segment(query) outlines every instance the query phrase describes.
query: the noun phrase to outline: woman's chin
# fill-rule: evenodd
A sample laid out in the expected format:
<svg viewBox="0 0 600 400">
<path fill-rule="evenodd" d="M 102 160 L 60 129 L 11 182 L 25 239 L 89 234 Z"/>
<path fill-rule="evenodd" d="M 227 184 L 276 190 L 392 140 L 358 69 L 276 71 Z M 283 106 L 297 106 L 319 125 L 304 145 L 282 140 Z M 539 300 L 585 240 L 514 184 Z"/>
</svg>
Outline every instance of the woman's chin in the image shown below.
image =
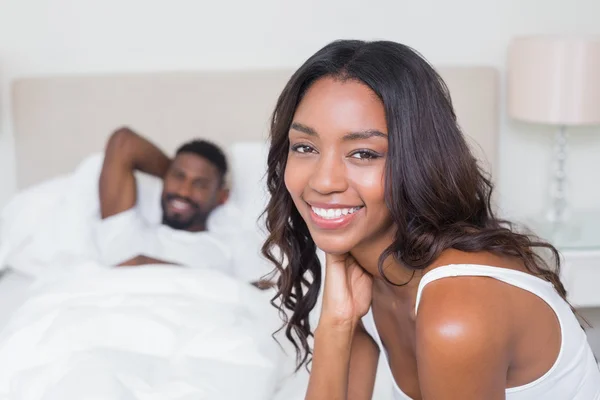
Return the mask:
<svg viewBox="0 0 600 400">
<path fill-rule="evenodd" d="M 325 238 L 319 239 L 314 238 L 315 243 L 317 247 L 325 253 L 335 255 L 339 255 L 348 253 L 354 247 L 346 241 L 337 240 L 333 240 L 329 238 Z"/>
</svg>

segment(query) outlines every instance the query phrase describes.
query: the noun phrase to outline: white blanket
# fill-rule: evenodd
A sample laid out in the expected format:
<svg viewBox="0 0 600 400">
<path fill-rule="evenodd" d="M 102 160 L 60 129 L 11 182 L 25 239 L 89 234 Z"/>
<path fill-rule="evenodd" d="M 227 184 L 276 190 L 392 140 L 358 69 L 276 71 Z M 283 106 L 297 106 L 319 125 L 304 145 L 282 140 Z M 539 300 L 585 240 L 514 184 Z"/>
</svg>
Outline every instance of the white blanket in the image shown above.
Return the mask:
<svg viewBox="0 0 600 400">
<path fill-rule="evenodd" d="M 0 400 L 114 400 L 269 399 L 293 366 L 293 351 L 287 358 L 271 335 L 280 325 L 277 312 L 269 303 L 272 292 L 261 292 L 246 282 L 263 268 L 252 264 L 250 255 L 237 265 L 246 279 L 237 280 L 211 268 L 196 269 L 154 265 L 141 268 L 111 268 L 101 263 L 91 226 L 98 218 L 97 176 L 101 158 L 95 155 L 82 163 L 74 172 L 20 193 L 3 211 L 0 219 L 0 268 L 8 267 L 35 280 L 33 290 L 22 307 L 15 311 L 0 335 Z M 141 178 L 138 183 L 139 207 L 150 215 L 157 215 L 157 205 Z M 211 221 L 214 227 L 236 226 L 222 212 Z"/>
<path fill-rule="evenodd" d="M 105 269 L 100 266 L 89 265 L 86 272 L 37 285 L 33 295 L 15 315 L 0 335 L 0 399 L 21 400 L 142 400 L 227 399 L 264 400 L 272 397 L 277 381 L 282 352 L 270 335 L 279 324 L 277 315 L 268 302 L 268 294 L 209 269 L 191 269 L 155 266 L 140 268 Z"/>
</svg>

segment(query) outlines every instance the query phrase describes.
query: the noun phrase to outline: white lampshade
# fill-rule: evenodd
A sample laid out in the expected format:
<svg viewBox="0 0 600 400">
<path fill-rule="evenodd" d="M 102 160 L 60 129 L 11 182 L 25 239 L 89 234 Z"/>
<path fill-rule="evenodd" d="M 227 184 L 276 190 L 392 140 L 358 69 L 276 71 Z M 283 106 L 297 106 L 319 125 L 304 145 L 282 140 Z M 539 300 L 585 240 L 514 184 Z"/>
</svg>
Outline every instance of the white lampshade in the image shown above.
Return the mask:
<svg viewBox="0 0 600 400">
<path fill-rule="evenodd" d="M 592 38 L 545 36 L 531 36 L 514 39 L 510 44 L 508 58 L 508 113 L 513 118 L 529 122 L 559 125 L 591 125 L 600 124 L 600 37 Z"/>
</svg>

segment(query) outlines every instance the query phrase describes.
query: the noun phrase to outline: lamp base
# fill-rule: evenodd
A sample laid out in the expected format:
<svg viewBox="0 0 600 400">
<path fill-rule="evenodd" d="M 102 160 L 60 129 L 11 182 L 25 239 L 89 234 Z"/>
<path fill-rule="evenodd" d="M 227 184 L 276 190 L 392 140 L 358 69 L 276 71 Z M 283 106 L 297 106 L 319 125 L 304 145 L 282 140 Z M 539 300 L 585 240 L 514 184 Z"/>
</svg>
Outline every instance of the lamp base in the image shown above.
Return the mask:
<svg viewBox="0 0 600 400">
<path fill-rule="evenodd" d="M 545 219 L 552 225 L 554 225 L 553 230 L 559 231 L 563 225 L 567 222 L 569 217 L 568 213 L 567 180 L 566 165 L 568 152 L 567 143 L 568 138 L 565 126 L 561 126 L 555 136 L 554 153 L 554 170 L 550 190 L 550 206 Z"/>
<path fill-rule="evenodd" d="M 568 220 L 561 222 L 559 226 L 554 222 L 548 220 L 545 216 L 531 217 L 522 219 L 523 223 L 536 235 L 552 244 L 561 250 L 595 250 L 600 249 L 600 210 L 596 209 L 590 210 L 582 210 L 572 214 Z"/>
</svg>

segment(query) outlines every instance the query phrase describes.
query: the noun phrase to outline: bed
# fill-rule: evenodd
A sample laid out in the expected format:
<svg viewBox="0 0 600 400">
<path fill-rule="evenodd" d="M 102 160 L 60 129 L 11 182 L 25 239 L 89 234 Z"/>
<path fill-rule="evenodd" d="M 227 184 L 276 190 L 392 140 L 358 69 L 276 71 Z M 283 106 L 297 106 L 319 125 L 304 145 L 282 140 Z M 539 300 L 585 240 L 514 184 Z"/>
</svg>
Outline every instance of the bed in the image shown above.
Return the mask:
<svg viewBox="0 0 600 400">
<path fill-rule="evenodd" d="M 245 70 L 229 71 L 174 72 L 91 76 L 60 76 L 23 78 L 12 83 L 12 104 L 15 140 L 17 185 L 20 190 L 30 188 L 71 171 L 90 155 L 101 151 L 109 134 L 120 126 L 128 126 L 150 138 L 169 153 L 186 140 L 196 137 L 211 140 L 223 146 L 230 155 L 231 165 L 232 198 L 253 208 L 249 214 L 254 219 L 264 201 L 255 187 L 260 187 L 264 170 L 265 145 L 270 114 L 280 91 L 291 74 L 292 70 Z M 475 153 L 487 170 L 493 173 L 497 170 L 498 133 L 498 73 L 493 67 L 453 66 L 438 69 L 448 86 L 462 127 Z M 0 326 L 7 321 L 11 313 L 24 300 L 23 289 L 31 281 L 8 270 L 0 282 Z M 302 399 L 307 375 L 302 372 L 279 386 L 277 399 Z M 389 377 L 379 374 L 375 398 L 389 399 Z M 22 293 L 19 299 L 13 293 Z"/>
</svg>

